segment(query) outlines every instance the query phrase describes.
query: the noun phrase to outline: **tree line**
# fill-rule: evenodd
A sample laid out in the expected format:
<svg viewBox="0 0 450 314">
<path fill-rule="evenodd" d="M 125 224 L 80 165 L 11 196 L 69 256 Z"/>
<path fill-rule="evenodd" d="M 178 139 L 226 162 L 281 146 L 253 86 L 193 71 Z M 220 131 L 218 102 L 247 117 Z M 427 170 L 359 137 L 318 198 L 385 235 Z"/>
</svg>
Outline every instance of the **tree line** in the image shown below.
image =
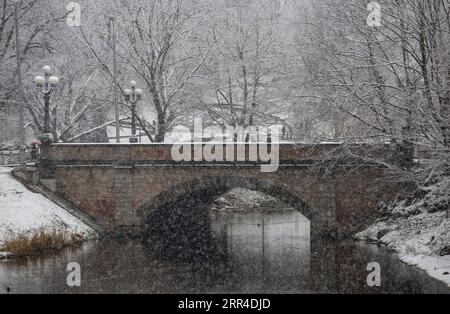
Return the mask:
<svg viewBox="0 0 450 314">
<path fill-rule="evenodd" d="M 130 119 L 130 110 L 122 95 L 130 80 L 136 80 L 145 93 L 135 115 L 140 127 L 151 142 L 163 142 L 178 125 L 192 126 L 194 117 L 202 117 L 206 124 L 223 127 L 280 124 L 290 133 L 293 141 L 312 143 L 327 141 L 347 143 L 391 143 L 420 144 L 433 153 L 431 169 L 442 171 L 448 166 L 450 95 L 450 31 L 449 0 L 381 0 L 376 2 L 378 12 L 373 12 L 375 2 L 354 0 L 218 0 L 136 0 L 78 1 L 81 9 L 80 27 L 70 27 L 66 21 L 73 13 L 66 9 L 66 3 L 54 0 L 22 0 L 20 4 L 21 58 L 26 96 L 27 120 L 37 135 L 42 132 L 43 106 L 40 95 L 35 90 L 32 79 L 43 65 L 50 64 L 62 82 L 52 99 L 52 134 L 56 140 L 66 142 L 89 141 L 107 141 L 104 128 L 115 123 L 113 101 L 114 76 L 112 46 L 115 38 L 117 53 L 116 78 L 119 86 L 120 120 Z M 16 86 L 14 65 L 13 0 L 1 0 L 0 25 L 0 104 L 4 117 L 14 117 L 16 105 Z M 370 18 L 380 19 L 377 24 L 370 23 Z"/>
</svg>

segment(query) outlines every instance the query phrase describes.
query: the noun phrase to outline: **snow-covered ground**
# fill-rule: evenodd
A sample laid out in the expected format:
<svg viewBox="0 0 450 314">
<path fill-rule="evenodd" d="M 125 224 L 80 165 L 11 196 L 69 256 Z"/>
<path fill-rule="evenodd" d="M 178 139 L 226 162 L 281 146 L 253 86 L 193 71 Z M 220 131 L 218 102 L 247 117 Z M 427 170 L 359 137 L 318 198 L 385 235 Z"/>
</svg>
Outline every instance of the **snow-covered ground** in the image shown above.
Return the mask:
<svg viewBox="0 0 450 314">
<path fill-rule="evenodd" d="M 280 210 L 291 209 L 288 205 L 277 199 L 268 195 L 259 192 L 241 188 L 236 188 L 225 194 L 220 197 L 213 203 L 212 208 L 213 211 L 230 211 L 234 212 L 245 211 L 276 210 Z"/>
<path fill-rule="evenodd" d="M 11 169 L 0 167 L 0 250 L 3 242 L 7 238 L 19 233 L 32 233 L 41 229 L 52 231 L 57 230 L 83 235 L 87 238 L 94 236 L 95 232 L 89 227 L 60 207 L 56 205 L 41 195 L 32 192 L 10 175 Z"/>
<path fill-rule="evenodd" d="M 389 219 L 378 222 L 366 230 L 358 234 L 357 239 L 376 242 L 384 244 L 397 253 L 400 259 L 405 263 L 416 266 L 424 270 L 431 276 L 446 283 L 450 287 L 450 256 L 450 252 L 446 251 L 450 249 L 450 220 L 445 211 L 431 213 L 426 213 Z"/>
</svg>

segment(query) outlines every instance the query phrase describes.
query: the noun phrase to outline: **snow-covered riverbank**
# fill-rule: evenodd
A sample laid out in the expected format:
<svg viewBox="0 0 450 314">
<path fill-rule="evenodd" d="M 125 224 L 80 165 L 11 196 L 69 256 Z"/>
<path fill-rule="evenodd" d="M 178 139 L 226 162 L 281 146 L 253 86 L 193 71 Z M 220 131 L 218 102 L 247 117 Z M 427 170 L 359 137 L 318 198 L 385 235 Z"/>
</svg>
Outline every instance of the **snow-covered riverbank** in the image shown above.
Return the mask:
<svg viewBox="0 0 450 314">
<path fill-rule="evenodd" d="M 240 212 L 244 211 L 248 212 L 269 211 L 276 211 L 293 209 L 290 206 L 275 198 L 263 193 L 241 188 L 235 188 L 217 199 L 213 204 L 211 210 L 215 212 Z"/>
<path fill-rule="evenodd" d="M 96 233 L 89 227 L 60 207 L 56 205 L 46 198 L 39 194 L 34 193 L 29 190 L 22 184 L 11 176 L 11 168 L 0 168 L 0 251 L 5 240 L 19 234 L 32 234 L 40 230 L 51 231 L 58 231 L 81 235 L 87 238 L 92 238 Z"/>
<path fill-rule="evenodd" d="M 424 270 L 431 276 L 446 283 L 450 287 L 450 216 L 445 209 L 448 207 L 448 194 L 449 182 L 444 181 L 437 185 L 428 189 L 428 194 L 419 201 L 407 204 L 406 201 L 397 204 L 389 209 L 389 217 L 381 220 L 366 230 L 358 234 L 355 238 L 362 240 L 385 244 L 392 250 L 396 252 L 401 260 L 408 264 L 416 266 Z"/>
</svg>

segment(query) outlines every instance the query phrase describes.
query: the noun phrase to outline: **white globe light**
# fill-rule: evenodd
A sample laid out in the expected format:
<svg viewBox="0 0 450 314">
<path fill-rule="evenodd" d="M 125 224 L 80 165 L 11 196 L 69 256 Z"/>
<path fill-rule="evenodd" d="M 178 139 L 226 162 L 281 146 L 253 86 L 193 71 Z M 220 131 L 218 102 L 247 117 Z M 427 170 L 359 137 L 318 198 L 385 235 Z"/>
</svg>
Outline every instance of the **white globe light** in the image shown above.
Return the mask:
<svg viewBox="0 0 450 314">
<path fill-rule="evenodd" d="M 125 89 L 124 92 L 124 93 L 126 96 L 130 96 L 132 93 L 133 92 L 129 89 Z"/>
<path fill-rule="evenodd" d="M 42 87 L 45 83 L 45 78 L 41 76 L 36 76 L 34 79 L 35 84 L 40 87 Z"/>
<path fill-rule="evenodd" d="M 135 92 L 137 96 L 142 96 L 143 94 L 143 90 L 141 89 L 136 89 Z"/>
<path fill-rule="evenodd" d="M 131 86 L 132 87 L 136 87 L 137 86 L 137 82 L 133 80 L 133 81 L 130 82 Z"/>
<path fill-rule="evenodd" d="M 42 69 L 45 75 L 49 76 L 50 74 L 51 76 L 51 67 L 49 66 L 44 66 Z"/>
<path fill-rule="evenodd" d="M 49 78 L 49 84 L 54 87 L 58 85 L 59 83 L 59 78 L 54 76 L 53 76 Z"/>
</svg>

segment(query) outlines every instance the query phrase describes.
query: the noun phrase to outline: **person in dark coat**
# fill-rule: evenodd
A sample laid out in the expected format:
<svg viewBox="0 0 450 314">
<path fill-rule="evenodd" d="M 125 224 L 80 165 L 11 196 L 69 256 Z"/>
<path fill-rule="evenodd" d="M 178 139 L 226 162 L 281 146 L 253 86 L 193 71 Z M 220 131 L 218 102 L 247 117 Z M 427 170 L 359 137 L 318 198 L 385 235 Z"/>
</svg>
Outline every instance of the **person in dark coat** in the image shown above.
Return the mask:
<svg viewBox="0 0 450 314">
<path fill-rule="evenodd" d="M 35 142 L 32 142 L 31 147 L 31 156 L 33 161 L 36 160 L 37 160 L 39 148 L 39 143 L 37 141 L 33 141 Z"/>
</svg>

